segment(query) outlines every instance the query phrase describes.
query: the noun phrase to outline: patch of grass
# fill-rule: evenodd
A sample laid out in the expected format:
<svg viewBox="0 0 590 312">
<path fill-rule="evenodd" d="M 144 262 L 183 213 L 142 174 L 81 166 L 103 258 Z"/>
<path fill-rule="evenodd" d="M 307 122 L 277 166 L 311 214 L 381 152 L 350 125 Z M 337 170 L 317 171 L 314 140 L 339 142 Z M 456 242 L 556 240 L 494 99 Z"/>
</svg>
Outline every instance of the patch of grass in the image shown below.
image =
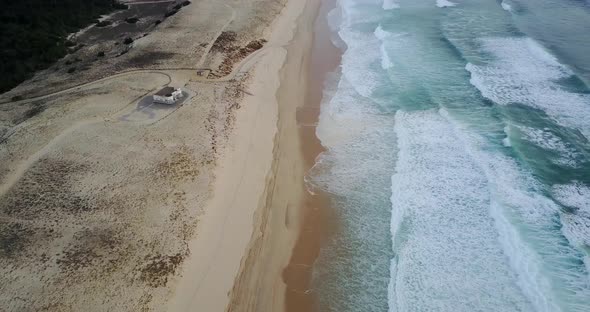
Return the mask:
<svg viewBox="0 0 590 312">
<path fill-rule="evenodd" d="M 18 253 L 29 243 L 29 239 L 33 234 L 32 230 L 25 227 L 21 224 L 14 223 L 12 224 L 0 224 L 0 257 L 10 257 L 14 256 Z"/>
<path fill-rule="evenodd" d="M 140 269 L 141 274 L 140 276 L 141 280 L 145 282 L 152 287 L 161 287 L 166 286 L 169 276 L 174 274 L 186 256 L 187 254 L 177 253 L 172 255 L 160 255 L 160 254 L 147 258 L 146 264 Z"/>
</svg>

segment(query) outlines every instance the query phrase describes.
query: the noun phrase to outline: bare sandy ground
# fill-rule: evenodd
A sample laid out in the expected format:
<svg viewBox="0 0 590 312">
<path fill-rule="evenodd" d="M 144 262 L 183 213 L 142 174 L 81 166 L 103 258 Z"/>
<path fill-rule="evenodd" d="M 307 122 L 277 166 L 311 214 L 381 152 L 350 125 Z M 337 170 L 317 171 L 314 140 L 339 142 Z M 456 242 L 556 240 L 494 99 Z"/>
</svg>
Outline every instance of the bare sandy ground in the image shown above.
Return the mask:
<svg viewBox="0 0 590 312">
<path fill-rule="evenodd" d="M 132 49 L 120 58 L 107 60 L 74 77 L 44 72 L 1 98 L 8 99 L 14 94 L 31 91 L 31 96 L 57 92 L 37 99 L 0 103 L 0 311 L 148 311 L 177 310 L 221 311 L 225 308 L 242 260 L 252 241 L 253 223 L 259 224 L 265 210 L 258 209 L 265 200 L 277 149 L 276 141 L 278 110 L 275 93 L 279 85 L 279 70 L 287 57 L 285 47 L 293 33 L 294 23 L 303 2 L 292 1 L 272 28 L 280 31 L 264 32 L 284 6 L 281 0 L 225 1 L 201 0 L 193 3 L 165 21 L 146 37 L 136 40 Z M 143 105 L 143 98 L 166 85 L 181 87 L 191 96 L 180 105 L 171 107 Z M 204 65 L 212 72 L 219 72 L 223 63 L 231 64 L 230 73 L 216 80 L 207 80 L 194 69 Z M 234 32 L 236 37 L 213 52 L 217 39 L 226 31 Z M 288 260 L 291 240 L 286 240 L 278 264 Z M 269 39 L 262 49 L 249 49 L 248 44 L 261 39 Z M 145 58 L 139 67 L 129 59 L 139 57 Z M 151 59 L 154 52 L 167 57 Z"/>
</svg>

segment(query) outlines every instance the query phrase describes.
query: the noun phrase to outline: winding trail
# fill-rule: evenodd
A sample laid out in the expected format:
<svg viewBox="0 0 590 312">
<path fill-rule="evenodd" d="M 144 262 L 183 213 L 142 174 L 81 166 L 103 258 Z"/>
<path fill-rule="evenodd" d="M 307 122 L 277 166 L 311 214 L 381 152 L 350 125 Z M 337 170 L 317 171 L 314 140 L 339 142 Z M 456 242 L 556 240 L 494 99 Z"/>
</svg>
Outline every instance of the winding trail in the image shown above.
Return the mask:
<svg viewBox="0 0 590 312">
<path fill-rule="evenodd" d="M 126 71 L 92 81 L 84 83 L 68 88 L 58 91 L 53 92 L 38 96 L 16 101 L 10 101 L 0 102 L 0 104 L 12 103 L 15 104 L 22 104 L 34 101 L 41 100 L 53 96 L 60 95 L 75 91 L 82 90 L 92 85 L 104 82 L 126 76 L 136 74 L 147 73 L 151 73 L 159 75 L 163 75 L 167 77 L 168 81 L 165 86 L 169 84 L 172 80 L 169 74 L 162 72 L 164 70 L 193 70 L 191 69 L 184 69 L 159 69 L 155 70 L 151 69 L 142 69 L 132 70 Z"/>
</svg>

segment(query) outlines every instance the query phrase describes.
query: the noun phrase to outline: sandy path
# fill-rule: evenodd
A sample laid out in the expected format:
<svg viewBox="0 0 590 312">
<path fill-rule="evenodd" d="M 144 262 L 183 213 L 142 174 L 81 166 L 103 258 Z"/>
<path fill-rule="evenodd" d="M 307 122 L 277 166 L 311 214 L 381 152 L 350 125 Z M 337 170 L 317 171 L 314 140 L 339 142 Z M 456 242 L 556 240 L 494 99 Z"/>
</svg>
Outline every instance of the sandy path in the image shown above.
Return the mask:
<svg viewBox="0 0 590 312">
<path fill-rule="evenodd" d="M 162 75 L 168 78 L 168 82 L 162 86 L 166 86 L 172 82 L 172 78 L 169 74 L 164 72 L 160 70 L 142 69 L 132 70 L 120 73 L 107 77 L 92 81 L 76 86 L 62 90 L 38 96 L 17 101 L 0 102 L 0 104 L 9 103 L 18 104 L 22 104 L 26 103 L 40 100 L 48 98 L 54 96 L 63 95 L 71 92 L 80 91 L 101 83 L 108 82 L 108 81 L 132 75 L 149 73 L 157 75 Z M 171 71 L 180 70 L 187 70 L 185 69 L 171 69 Z"/>
</svg>

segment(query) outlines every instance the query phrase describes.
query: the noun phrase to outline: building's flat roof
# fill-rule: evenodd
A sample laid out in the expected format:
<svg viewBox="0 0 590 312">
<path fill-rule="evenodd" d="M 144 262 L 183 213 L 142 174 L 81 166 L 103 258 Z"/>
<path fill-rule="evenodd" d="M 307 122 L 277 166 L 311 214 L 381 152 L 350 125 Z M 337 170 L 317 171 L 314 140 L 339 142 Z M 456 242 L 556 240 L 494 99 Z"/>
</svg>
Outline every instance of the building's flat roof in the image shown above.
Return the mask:
<svg viewBox="0 0 590 312">
<path fill-rule="evenodd" d="M 156 93 L 155 94 L 155 95 L 162 96 L 170 96 L 175 90 L 175 88 L 171 87 L 168 86 L 163 88 Z"/>
</svg>

